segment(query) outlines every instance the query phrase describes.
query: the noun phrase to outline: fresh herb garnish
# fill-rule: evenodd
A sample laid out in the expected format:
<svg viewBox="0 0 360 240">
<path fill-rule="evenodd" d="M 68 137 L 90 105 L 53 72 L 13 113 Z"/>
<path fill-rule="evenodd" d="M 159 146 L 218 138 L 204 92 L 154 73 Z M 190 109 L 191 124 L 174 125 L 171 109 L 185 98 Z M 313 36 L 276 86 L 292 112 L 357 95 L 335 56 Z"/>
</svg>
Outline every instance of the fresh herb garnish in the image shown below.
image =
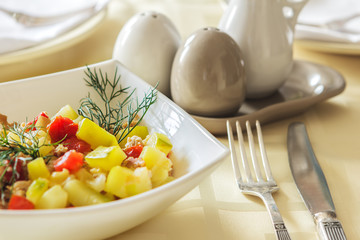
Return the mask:
<svg viewBox="0 0 360 240">
<path fill-rule="evenodd" d="M 26 161 L 30 161 L 40 156 L 40 148 L 44 146 L 48 146 L 57 144 L 59 143 L 40 143 L 39 139 L 36 136 L 42 128 L 38 128 L 35 131 L 35 120 L 33 123 L 25 126 L 15 123 L 11 126 L 4 126 L 0 127 L 1 130 L 0 135 L 0 168 L 2 168 L 2 173 L 0 170 L 0 196 L 3 204 L 5 200 L 5 186 L 14 184 L 19 178 L 20 174 L 18 168 L 18 164 L 23 165 Z M 46 156 L 43 158 L 51 158 L 51 156 Z M 7 173 L 11 173 L 9 177 Z"/>
<path fill-rule="evenodd" d="M 98 72 L 95 68 L 93 72 L 88 66 L 85 72 L 87 78 L 84 79 L 87 85 L 88 86 L 92 87 L 103 101 L 103 106 L 100 106 L 93 101 L 90 95 L 82 99 L 78 112 L 81 116 L 88 118 L 93 121 L 97 122 L 97 124 L 118 137 L 118 143 L 121 142 L 132 130 L 137 125 L 138 125 L 152 104 L 154 104 L 157 98 L 157 91 L 153 87 L 144 97 L 140 102 L 138 99 L 134 100 L 132 97 L 135 91 L 135 88 L 129 93 L 130 87 L 123 88 L 119 83 L 121 78 L 116 69 L 113 79 L 110 80 L 107 73 L 103 74 L 101 68 Z M 122 101 L 118 100 L 121 94 L 128 94 Z M 121 130 L 121 134 L 118 136 L 118 135 Z"/>
<path fill-rule="evenodd" d="M 41 144 L 38 139 L 37 135 L 41 128 L 35 130 L 35 123 L 23 126 L 15 122 L 14 125 L 7 128 L 4 126 L 2 127 L 2 131 L 0 135 L 0 147 L 7 149 L 8 150 L 4 152 L 9 152 L 15 154 L 20 152 L 33 158 L 34 159 L 40 156 L 39 149 L 43 146 L 47 146 L 51 144 Z M 8 155 L 4 153 L 0 153 L 0 161 L 3 155 Z"/>
</svg>

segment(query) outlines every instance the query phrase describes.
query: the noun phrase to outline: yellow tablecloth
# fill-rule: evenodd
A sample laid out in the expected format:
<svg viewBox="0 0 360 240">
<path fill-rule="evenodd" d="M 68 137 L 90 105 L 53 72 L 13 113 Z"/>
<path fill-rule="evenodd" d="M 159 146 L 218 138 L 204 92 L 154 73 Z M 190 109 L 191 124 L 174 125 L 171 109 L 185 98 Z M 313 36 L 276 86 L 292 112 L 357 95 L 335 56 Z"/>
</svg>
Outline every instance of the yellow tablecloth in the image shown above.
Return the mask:
<svg viewBox="0 0 360 240">
<path fill-rule="evenodd" d="M 280 191 L 274 194 L 275 199 L 293 240 L 312 240 L 318 238 L 312 217 L 306 208 L 294 184 L 288 164 L 286 144 L 287 126 L 293 121 L 303 121 L 306 125 L 316 154 L 326 176 L 333 198 L 337 212 L 349 240 L 360 239 L 360 229 L 357 225 L 360 221 L 360 146 L 359 142 L 360 128 L 357 124 L 360 119 L 360 56 L 335 55 L 302 49 L 294 44 L 294 59 L 307 60 L 332 67 L 342 73 L 347 82 L 347 88 L 342 94 L 324 102 L 320 103 L 301 115 L 264 125 L 263 132 L 268 155 L 275 179 L 280 187 Z M 110 239 L 113 240 L 170 240 L 195 239 L 200 240 L 275 239 L 269 216 L 262 202 L 257 198 L 243 195 L 236 186 L 229 157 L 215 172 L 192 191 L 161 214 L 141 225 Z M 147 10 L 155 10 L 163 13 L 172 19 L 184 38 L 199 28 L 206 26 L 216 26 L 223 11 L 219 0 L 112 0 L 106 17 L 88 38 L 67 48 L 48 54 L 13 63 L 0 65 L 0 82 L 8 81 L 65 70 L 110 59 L 116 38 L 124 23 L 135 13 Z M 226 137 L 219 137 L 224 144 L 228 145 Z"/>
</svg>

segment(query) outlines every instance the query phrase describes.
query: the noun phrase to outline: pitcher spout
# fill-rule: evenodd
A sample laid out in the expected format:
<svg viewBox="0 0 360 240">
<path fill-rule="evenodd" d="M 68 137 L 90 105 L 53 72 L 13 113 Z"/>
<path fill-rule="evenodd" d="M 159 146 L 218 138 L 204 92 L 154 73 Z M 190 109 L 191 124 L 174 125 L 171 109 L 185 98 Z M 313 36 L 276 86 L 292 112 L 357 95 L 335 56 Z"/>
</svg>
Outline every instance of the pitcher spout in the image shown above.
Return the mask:
<svg viewBox="0 0 360 240">
<path fill-rule="evenodd" d="M 299 15 L 301 11 L 308 1 L 309 0 L 282 0 L 282 2 L 284 9 L 284 14 L 287 19 L 289 25 L 292 30 L 294 31 L 297 20 Z"/>
</svg>

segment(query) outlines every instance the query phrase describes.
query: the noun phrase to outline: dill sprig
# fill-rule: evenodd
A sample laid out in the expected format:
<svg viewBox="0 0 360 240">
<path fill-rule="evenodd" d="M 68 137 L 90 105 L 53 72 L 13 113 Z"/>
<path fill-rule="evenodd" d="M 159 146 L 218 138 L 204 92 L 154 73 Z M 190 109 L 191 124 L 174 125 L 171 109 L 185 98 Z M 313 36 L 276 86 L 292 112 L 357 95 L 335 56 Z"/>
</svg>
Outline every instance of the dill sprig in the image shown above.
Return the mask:
<svg viewBox="0 0 360 240">
<path fill-rule="evenodd" d="M 12 153 L 22 153 L 30 156 L 35 159 L 40 156 L 39 154 L 39 150 L 42 145 L 39 143 L 39 139 L 35 136 L 38 134 L 39 129 L 32 131 L 35 127 L 35 123 L 30 124 L 22 127 L 20 123 L 14 123 L 14 125 L 6 129 L 3 125 L 2 135 L 0 133 L 0 147 L 7 149 Z"/>
<path fill-rule="evenodd" d="M 32 123 L 24 126 L 18 123 L 14 123 L 13 126 L 6 127 L 4 126 L 0 127 L 1 130 L 0 135 L 0 166 L 3 170 L 0 176 L 0 196 L 3 203 L 5 202 L 5 187 L 8 185 L 12 186 L 19 178 L 20 173 L 17 170 L 18 161 L 26 162 L 35 159 L 40 156 L 40 148 L 43 146 L 48 146 L 57 144 L 59 143 L 40 143 L 38 138 L 36 136 L 41 129 L 40 127 L 35 130 L 35 121 Z M 5 181 L 5 176 L 8 171 L 12 172 L 10 178 Z M 52 156 L 46 156 L 43 158 L 49 158 Z"/>
<path fill-rule="evenodd" d="M 134 100 L 133 95 L 136 89 L 130 91 L 130 87 L 123 88 L 120 83 L 120 76 L 116 70 L 113 78 L 109 79 L 107 73 L 103 74 L 101 68 L 98 72 L 95 68 L 93 72 L 88 66 L 84 74 L 88 77 L 84 79 L 88 87 L 92 87 L 103 101 L 103 106 L 99 106 L 95 101 L 93 101 L 89 93 L 87 97 L 81 99 L 78 113 L 84 117 L 88 118 L 93 121 L 97 122 L 97 124 L 118 137 L 118 142 L 120 142 L 132 131 L 133 127 L 139 124 L 152 104 L 154 104 L 157 98 L 157 92 L 154 87 L 148 91 L 140 102 L 138 99 Z M 125 98 L 120 101 L 120 95 L 127 94 Z M 121 131 L 120 137 L 116 135 Z"/>
</svg>

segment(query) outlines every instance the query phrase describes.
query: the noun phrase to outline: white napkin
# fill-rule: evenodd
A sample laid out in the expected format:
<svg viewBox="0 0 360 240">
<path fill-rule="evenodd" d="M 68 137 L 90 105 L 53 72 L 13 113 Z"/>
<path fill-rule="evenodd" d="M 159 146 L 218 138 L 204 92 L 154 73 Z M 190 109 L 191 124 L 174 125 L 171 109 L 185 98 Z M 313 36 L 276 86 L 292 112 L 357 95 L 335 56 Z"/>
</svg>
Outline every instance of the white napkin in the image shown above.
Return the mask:
<svg viewBox="0 0 360 240">
<path fill-rule="evenodd" d="M 303 25 L 300 23 L 317 24 L 321 25 L 333 20 L 346 18 L 355 14 L 360 14 L 360 0 L 309 0 L 301 12 L 298 19 L 298 23 L 296 27 L 295 39 L 318 40 L 328 42 L 356 43 L 360 43 L 360 16 L 352 20 L 347 23 L 344 28 L 351 31 L 355 31 L 354 33 L 350 32 L 344 32 L 336 31 L 324 28 Z"/>
<path fill-rule="evenodd" d="M 11 52 L 34 46 L 52 39 L 79 25 L 85 20 L 90 17 L 90 13 L 86 13 L 78 14 L 70 18 L 55 24 L 35 27 L 27 27 L 20 24 L 4 13 L 0 12 L 0 54 Z M 9 10 L 27 13 L 32 15 L 41 16 L 54 16 L 83 8 L 95 4 L 96 0 L 63 0 L 59 1 L 39 0 L 0 0 L 0 6 Z"/>
</svg>

